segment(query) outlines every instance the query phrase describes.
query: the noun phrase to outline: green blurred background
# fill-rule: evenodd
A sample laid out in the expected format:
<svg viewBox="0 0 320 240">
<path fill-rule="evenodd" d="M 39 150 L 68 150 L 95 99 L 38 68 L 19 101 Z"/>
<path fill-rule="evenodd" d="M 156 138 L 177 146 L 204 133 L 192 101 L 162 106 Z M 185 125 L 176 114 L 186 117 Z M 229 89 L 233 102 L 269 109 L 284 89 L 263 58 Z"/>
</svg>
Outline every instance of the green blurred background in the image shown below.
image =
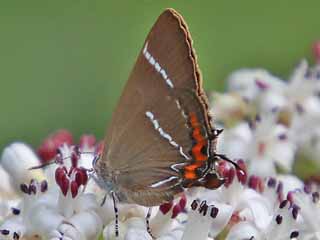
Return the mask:
<svg viewBox="0 0 320 240">
<path fill-rule="evenodd" d="M 52 1 L 36 0 L 21 1 L 15 0 L 1 0 L 0 7 L 0 73 L 1 77 L 0 98 L 0 148 L 14 140 L 22 140 L 37 146 L 46 135 L 59 128 L 66 128 L 72 131 L 76 137 L 83 133 L 94 133 L 99 139 L 103 136 L 115 105 L 146 35 L 163 8 L 173 7 L 183 15 L 191 30 L 207 90 L 223 90 L 225 77 L 232 71 L 244 67 L 263 67 L 282 77 L 287 77 L 296 63 L 303 57 L 310 58 L 310 44 L 320 37 L 320 22 L 319 17 L 320 1 L 303 1 L 299 0 L 283 1 L 276 0 L 262 1 L 149 1 L 65 0 L 56 0 Z"/>
</svg>

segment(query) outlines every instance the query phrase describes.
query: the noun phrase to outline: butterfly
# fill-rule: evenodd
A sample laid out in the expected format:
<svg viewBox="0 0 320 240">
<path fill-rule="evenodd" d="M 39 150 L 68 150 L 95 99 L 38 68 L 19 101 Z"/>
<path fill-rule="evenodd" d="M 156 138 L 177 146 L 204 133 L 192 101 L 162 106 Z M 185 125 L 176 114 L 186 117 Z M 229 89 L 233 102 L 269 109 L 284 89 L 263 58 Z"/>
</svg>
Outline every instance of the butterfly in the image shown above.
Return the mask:
<svg viewBox="0 0 320 240">
<path fill-rule="evenodd" d="M 202 86 L 202 79 L 189 30 L 182 16 L 176 11 L 172 9 L 166 9 L 159 17 L 149 33 L 146 39 L 114 112 L 110 125 L 107 131 L 101 156 L 94 164 L 98 182 L 108 193 L 112 193 L 121 202 L 138 204 L 144 206 L 156 206 L 174 199 L 174 197 L 188 188 L 198 186 L 214 189 L 222 185 L 224 181 L 220 178 L 215 169 L 216 162 L 225 156 L 217 154 L 215 149 L 217 136 L 222 132 L 214 128 L 208 108 L 208 101 Z"/>
</svg>

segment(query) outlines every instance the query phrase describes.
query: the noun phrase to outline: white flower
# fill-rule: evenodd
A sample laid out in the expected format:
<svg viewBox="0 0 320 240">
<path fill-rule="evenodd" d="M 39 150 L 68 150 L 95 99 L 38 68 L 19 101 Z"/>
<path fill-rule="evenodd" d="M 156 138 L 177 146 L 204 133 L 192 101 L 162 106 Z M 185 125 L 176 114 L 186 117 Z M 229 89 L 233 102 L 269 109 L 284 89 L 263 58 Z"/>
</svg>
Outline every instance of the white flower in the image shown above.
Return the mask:
<svg viewBox="0 0 320 240">
<path fill-rule="evenodd" d="M 183 240 L 191 240 L 196 239 L 201 240 L 205 240 L 208 238 L 208 234 L 212 225 L 215 225 L 215 221 L 217 221 L 219 215 L 221 214 L 216 206 L 212 205 L 208 205 L 205 200 L 201 202 L 195 199 L 191 205 L 191 209 L 188 215 L 188 221 L 186 225 L 185 230 L 182 237 Z M 221 208 L 220 211 L 225 209 Z"/>
<path fill-rule="evenodd" d="M 308 239 L 319 239 L 320 235 L 320 231 L 319 227 L 320 223 L 320 209 L 319 202 L 320 196 L 318 192 L 315 192 L 311 194 L 308 194 L 300 190 L 301 191 L 295 191 L 292 195 L 293 202 L 300 207 L 300 211 L 299 211 L 302 218 L 302 225 L 301 227 L 302 231 L 302 235 L 306 237 L 305 239 L 307 239 L 307 237 L 311 237 Z"/>
<path fill-rule="evenodd" d="M 265 70 L 261 69 L 244 69 L 233 72 L 227 79 L 228 83 L 228 88 L 230 92 L 236 92 L 246 99 L 250 101 L 255 100 L 263 91 L 276 88 L 281 88 L 285 85 L 282 81 Z"/>
<path fill-rule="evenodd" d="M 29 170 L 29 168 L 34 167 L 40 165 L 40 161 L 31 148 L 27 145 L 19 142 L 15 142 L 6 147 L 3 151 L 1 158 L 1 165 L 9 175 L 11 180 L 12 185 L 18 190 L 21 183 L 28 182 L 32 179 L 36 179 L 43 180 L 44 178 L 43 172 L 41 169 L 35 170 Z"/>
<path fill-rule="evenodd" d="M 9 231 L 11 233 L 15 232 L 21 237 L 31 237 L 37 235 L 44 238 L 48 238 L 52 237 L 52 233 L 56 233 L 56 229 L 60 229 L 60 233 L 64 229 L 69 232 L 70 228 L 62 226 L 71 224 L 76 237 L 72 239 L 96 239 L 102 230 L 102 220 L 98 214 L 100 207 L 93 193 L 83 193 L 84 187 L 88 180 L 87 170 L 78 165 L 79 158 L 77 148 L 71 146 L 63 145 L 58 156 L 58 160 L 59 165 L 55 167 L 55 180 L 57 185 L 52 182 L 50 186 L 46 181 L 38 182 L 32 179 L 29 184 L 20 184 L 20 190 L 23 194 L 23 198 L 21 202 L 18 206 L 20 211 L 18 215 L 5 220 L 0 229 Z M 63 235 L 66 239 L 67 234 Z M 9 155 L 6 152 L 5 156 Z"/>
<path fill-rule="evenodd" d="M 247 156 L 247 149 L 250 142 L 252 138 L 252 132 L 247 122 L 242 122 L 240 123 L 234 127 L 229 129 L 226 129 L 220 134 L 219 139 L 217 143 L 217 148 L 219 153 L 223 153 L 231 159 L 245 159 Z"/>
<path fill-rule="evenodd" d="M 233 226 L 230 230 L 226 239 L 229 240 L 244 240 L 248 239 L 263 240 L 281 240 L 293 238 L 299 236 L 298 225 L 296 221 L 298 212 L 298 208 L 292 208 L 288 200 L 284 200 L 286 201 L 281 202 L 278 209 L 270 215 L 269 208 L 260 208 L 260 211 L 255 211 L 255 216 L 254 221 L 247 219 Z M 263 220 L 264 220 L 263 224 L 256 224 Z"/>
<path fill-rule="evenodd" d="M 225 124 L 230 122 L 231 123 L 240 119 L 242 119 L 248 114 L 250 110 L 248 105 L 241 97 L 241 96 L 235 93 L 234 94 L 230 93 L 222 94 L 214 92 L 213 94 L 212 92 L 212 101 L 211 99 L 212 104 L 210 106 L 210 111 L 211 113 L 214 117 L 215 122 L 217 121 L 221 121 Z"/>
<path fill-rule="evenodd" d="M 276 175 L 276 168 L 275 164 L 281 166 L 285 171 L 290 171 L 293 163 L 296 146 L 292 139 L 288 128 L 282 125 L 276 123 L 276 112 L 274 114 L 262 117 L 261 120 L 257 121 L 251 129 L 247 123 L 241 123 L 235 127 L 230 129 L 226 129 L 221 135 L 221 142 L 218 141 L 218 151 L 224 153 L 232 159 L 242 159 L 247 163 L 249 170 L 249 174 L 252 174 L 262 176 Z"/>
</svg>

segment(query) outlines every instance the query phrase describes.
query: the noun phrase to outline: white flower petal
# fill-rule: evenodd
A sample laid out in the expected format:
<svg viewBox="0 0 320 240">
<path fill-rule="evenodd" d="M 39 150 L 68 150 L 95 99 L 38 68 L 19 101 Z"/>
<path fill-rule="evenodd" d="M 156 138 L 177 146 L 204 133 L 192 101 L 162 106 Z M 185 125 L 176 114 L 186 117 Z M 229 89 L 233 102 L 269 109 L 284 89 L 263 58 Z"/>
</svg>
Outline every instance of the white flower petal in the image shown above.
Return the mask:
<svg viewBox="0 0 320 240">
<path fill-rule="evenodd" d="M 248 170 L 249 175 L 254 175 L 264 177 L 275 176 L 276 174 L 276 169 L 274 163 L 267 158 L 262 158 L 264 159 L 253 159 L 251 160 L 249 165 Z"/>
<path fill-rule="evenodd" d="M 67 223 L 59 226 L 58 230 L 63 234 L 63 240 L 87 240 L 76 228 L 71 225 Z"/>
<path fill-rule="evenodd" d="M 3 167 L 0 164 L 0 189 L 1 197 L 4 198 L 9 199 L 16 198 L 17 196 L 16 190 L 13 186 L 11 178 L 7 172 L 8 171 L 5 171 Z"/>
<path fill-rule="evenodd" d="M 63 216 L 53 209 L 47 208 L 47 206 L 43 205 L 38 205 L 28 211 L 27 216 L 26 214 L 25 219 L 28 219 L 26 223 L 28 228 L 28 232 L 36 235 L 37 234 L 43 237 L 47 237 L 49 233 L 55 229 L 63 222 L 64 218 Z"/>
<path fill-rule="evenodd" d="M 214 219 L 212 221 L 210 229 L 209 234 L 214 237 L 220 233 L 228 223 L 230 220 L 234 210 L 235 209 L 231 206 L 223 203 L 214 203 L 214 206 L 218 208 L 219 210 L 217 217 Z"/>
<path fill-rule="evenodd" d="M 129 228 L 126 234 L 124 239 L 127 240 L 138 240 L 136 239 L 143 240 L 151 240 L 153 239 L 147 231 L 139 228 Z"/>
<path fill-rule="evenodd" d="M 288 175 L 279 175 L 278 174 L 277 179 L 282 182 L 283 186 L 283 193 L 285 197 L 289 191 L 293 191 L 297 189 L 303 189 L 304 183 L 297 177 L 296 176 L 287 174 Z"/>
<path fill-rule="evenodd" d="M 226 154 L 229 158 L 234 159 L 238 159 L 240 158 L 246 160 L 247 156 L 247 153 L 246 148 L 251 140 L 252 139 L 252 135 L 251 131 L 247 122 L 242 122 L 235 127 L 230 129 L 225 129 L 220 136 L 218 143 L 217 141 L 217 146 L 218 152 L 220 152 Z"/>
<path fill-rule="evenodd" d="M 253 225 L 248 222 L 240 222 L 232 227 L 229 232 L 227 236 L 226 240 L 246 240 L 251 239 L 252 235 L 254 238 L 254 240 L 262 240 L 261 236 L 259 232 Z"/>
<path fill-rule="evenodd" d="M 158 238 L 156 239 L 159 240 L 179 240 L 181 239 L 183 234 L 184 228 L 181 227 L 177 228 L 179 227 L 172 229 L 169 233 L 165 234 Z"/>
<path fill-rule="evenodd" d="M 79 194 L 79 195 L 74 202 L 75 205 L 74 206 L 75 211 L 79 212 L 82 211 L 96 210 L 100 207 L 96 199 L 96 197 L 94 194 L 90 193 L 85 193 L 83 194 Z"/>
<path fill-rule="evenodd" d="M 78 230 L 85 239 L 96 239 L 102 230 L 102 221 L 98 215 L 93 211 L 84 211 L 86 212 L 81 212 L 72 216 L 68 221 L 70 223 Z"/>
<path fill-rule="evenodd" d="M 18 190 L 21 183 L 28 183 L 31 179 L 35 178 L 43 181 L 44 177 L 42 169 L 35 170 L 31 171 L 27 169 L 40 165 L 40 162 L 38 158 L 35 154 L 30 147 L 23 143 L 17 142 L 6 147 L 3 152 L 1 158 L 1 164 L 3 168 L 7 171 L 12 179 L 12 182 Z"/>
</svg>

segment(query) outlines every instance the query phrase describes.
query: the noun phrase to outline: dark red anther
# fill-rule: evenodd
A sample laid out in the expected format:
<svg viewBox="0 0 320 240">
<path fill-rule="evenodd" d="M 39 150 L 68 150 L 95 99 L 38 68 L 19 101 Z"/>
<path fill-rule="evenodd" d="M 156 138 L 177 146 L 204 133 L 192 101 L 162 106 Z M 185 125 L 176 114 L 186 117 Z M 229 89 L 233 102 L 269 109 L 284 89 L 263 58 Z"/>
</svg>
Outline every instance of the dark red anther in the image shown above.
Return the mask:
<svg viewBox="0 0 320 240">
<path fill-rule="evenodd" d="M 6 229 L 2 229 L 4 230 L 0 230 L 1 234 L 4 235 L 9 235 L 10 231 Z"/>
<path fill-rule="evenodd" d="M 276 221 L 279 226 L 282 222 L 283 218 L 281 215 L 277 215 L 275 221 L 276 219 Z"/>
<path fill-rule="evenodd" d="M 58 167 L 55 172 L 55 179 L 58 185 L 61 185 L 59 184 L 61 181 L 62 177 L 66 175 L 67 171 L 65 167 Z"/>
<path fill-rule="evenodd" d="M 227 162 L 225 161 L 219 161 L 218 164 L 217 171 L 219 175 L 220 176 L 224 178 L 225 178 L 228 173 L 229 167 L 228 169 Z"/>
<path fill-rule="evenodd" d="M 72 198 L 75 198 L 77 196 L 78 192 L 79 186 L 76 181 L 72 181 L 70 185 L 70 187 Z"/>
<path fill-rule="evenodd" d="M 237 162 L 237 166 L 238 165 L 240 169 L 236 169 L 236 171 L 237 177 L 240 183 L 245 184 L 247 180 L 247 170 L 245 162 L 241 159 L 240 158 Z"/>
<path fill-rule="evenodd" d="M 278 194 L 283 192 L 283 184 L 281 181 L 278 183 L 277 190 L 276 190 Z"/>
<path fill-rule="evenodd" d="M 261 80 L 260 79 L 256 79 L 255 81 L 256 85 L 259 89 L 263 91 L 269 88 L 269 85 Z"/>
<path fill-rule="evenodd" d="M 66 175 L 62 175 L 61 180 L 60 178 L 60 182 L 58 182 L 58 186 L 59 185 L 62 192 L 64 196 L 66 196 L 68 191 L 69 185 L 69 180 Z"/>
<path fill-rule="evenodd" d="M 183 209 L 180 207 L 180 204 L 176 204 L 173 208 L 172 213 L 171 219 L 172 217 L 172 219 L 176 217 L 177 217 L 177 215 L 181 212 L 182 212 Z"/>
<path fill-rule="evenodd" d="M 201 214 L 202 212 L 203 216 L 206 216 L 208 209 L 208 204 L 207 206 L 206 201 L 202 201 L 199 208 L 199 213 Z"/>
<path fill-rule="evenodd" d="M 287 140 L 287 135 L 285 133 L 281 133 L 283 134 L 278 135 L 278 139 L 282 141 Z"/>
<path fill-rule="evenodd" d="M 77 152 L 75 151 L 73 151 L 71 155 L 71 161 L 72 167 L 76 168 L 78 165 L 79 156 Z"/>
<path fill-rule="evenodd" d="M 290 239 L 297 238 L 298 238 L 299 234 L 299 232 L 297 231 L 293 231 L 292 233 L 291 231 L 290 238 Z"/>
<path fill-rule="evenodd" d="M 260 177 L 253 175 L 251 176 L 250 177 L 248 182 L 248 186 L 258 192 L 263 192 L 264 188 L 263 182 Z"/>
<path fill-rule="evenodd" d="M 24 184 L 21 184 L 20 186 L 20 190 L 24 193 L 26 194 L 30 194 L 28 185 Z"/>
<path fill-rule="evenodd" d="M 55 157 L 57 153 L 57 149 L 62 145 L 65 143 L 69 145 L 71 145 L 73 141 L 72 136 L 70 132 L 62 129 L 58 131 L 46 138 L 38 149 L 38 154 L 44 163 L 49 161 Z"/>
<path fill-rule="evenodd" d="M 319 192 L 313 192 L 312 195 L 312 199 L 314 203 L 317 203 L 319 201 L 320 197 L 320 196 Z"/>
<path fill-rule="evenodd" d="M 192 205 L 191 203 L 191 208 L 192 210 L 196 210 L 199 204 L 197 200 L 193 200 Z"/>
<path fill-rule="evenodd" d="M 48 187 L 48 182 L 45 180 L 44 179 L 41 183 L 40 188 L 41 192 L 43 193 L 47 191 Z"/>
<path fill-rule="evenodd" d="M 303 189 L 305 193 L 310 194 L 312 190 L 312 184 L 311 183 L 307 183 L 305 184 Z"/>
<path fill-rule="evenodd" d="M 282 209 L 285 207 L 286 207 L 286 205 L 290 202 L 288 200 L 284 200 L 280 203 L 279 208 Z"/>
<path fill-rule="evenodd" d="M 185 209 L 185 208 L 187 201 L 185 194 L 183 194 L 179 202 L 179 204 L 181 208 L 181 209 Z"/>
<path fill-rule="evenodd" d="M 295 193 L 291 191 L 290 190 L 287 194 L 287 198 L 286 199 L 291 203 L 289 204 L 293 204 L 294 198 L 293 194 Z"/>
<path fill-rule="evenodd" d="M 12 210 L 12 214 L 15 215 L 19 215 L 21 211 L 20 209 L 12 207 L 14 208 L 10 209 Z"/>
<path fill-rule="evenodd" d="M 38 149 L 37 152 L 39 156 L 43 163 L 49 162 L 52 159 L 56 156 L 56 150 L 58 146 L 56 146 L 54 141 L 50 138 L 49 139 L 45 139 L 41 145 Z"/>
<path fill-rule="evenodd" d="M 284 195 L 283 190 L 283 184 L 280 180 L 279 183 L 278 182 L 276 193 L 277 191 L 279 201 L 283 200 Z"/>
<path fill-rule="evenodd" d="M 29 186 L 29 190 L 30 194 L 34 194 L 34 196 L 37 192 L 37 189 L 35 185 L 34 184 L 30 184 Z"/>
<path fill-rule="evenodd" d="M 318 64 L 320 63 L 320 41 L 318 41 L 314 43 L 312 49 L 313 54 L 315 59 Z"/>
<path fill-rule="evenodd" d="M 292 215 L 295 220 L 296 220 L 300 209 L 300 207 L 294 204 L 293 203 L 292 210 Z"/>
<path fill-rule="evenodd" d="M 225 186 L 228 187 L 231 183 L 232 185 L 233 180 L 235 176 L 236 172 L 234 168 L 230 168 L 228 171 L 227 175 L 226 173 L 225 182 Z"/>
<path fill-rule="evenodd" d="M 80 137 L 80 142 L 79 144 L 81 149 L 85 148 L 86 147 L 90 148 L 94 147 L 95 143 L 96 143 L 96 139 L 94 135 L 85 134 Z"/>
<path fill-rule="evenodd" d="M 159 209 L 164 215 L 169 212 L 173 205 L 173 204 L 172 200 L 171 202 L 165 203 L 159 206 Z"/>
<path fill-rule="evenodd" d="M 277 182 L 275 178 L 270 177 L 267 182 L 267 186 L 270 188 L 275 188 Z"/>
<path fill-rule="evenodd" d="M 219 210 L 218 208 L 213 206 L 211 210 L 210 215 L 212 218 L 216 218 L 218 214 Z"/>
<path fill-rule="evenodd" d="M 61 129 L 57 131 L 53 134 L 53 140 L 54 138 L 55 142 L 61 145 L 65 143 L 65 144 L 72 145 L 73 143 L 73 138 L 72 134 L 67 130 L 65 129 Z"/>
<path fill-rule="evenodd" d="M 19 240 L 20 239 L 20 235 L 16 232 L 14 232 L 13 235 L 13 240 Z"/>
<path fill-rule="evenodd" d="M 86 185 L 88 178 L 86 170 L 82 168 L 78 168 L 76 169 L 75 180 L 79 186 L 82 185 Z"/>
</svg>

